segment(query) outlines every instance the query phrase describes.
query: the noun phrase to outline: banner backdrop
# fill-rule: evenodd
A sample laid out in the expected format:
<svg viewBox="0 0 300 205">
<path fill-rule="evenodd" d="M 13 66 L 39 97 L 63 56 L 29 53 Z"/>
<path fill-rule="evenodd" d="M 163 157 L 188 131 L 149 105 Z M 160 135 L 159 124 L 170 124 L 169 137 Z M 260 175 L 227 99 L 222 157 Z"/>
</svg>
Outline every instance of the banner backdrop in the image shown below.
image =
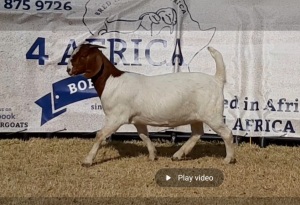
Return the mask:
<svg viewBox="0 0 300 205">
<path fill-rule="evenodd" d="M 214 61 L 206 49 L 209 44 L 222 53 L 226 66 L 227 82 L 224 89 L 225 101 L 224 120 L 236 136 L 273 136 L 300 137 L 300 122 L 299 107 L 300 85 L 299 77 L 300 55 L 300 12 L 298 0 L 281 1 L 277 0 L 218 0 L 214 1 L 206 0 L 59 0 L 5 0 L 0 2 L 0 83 L 0 132 L 93 132 L 103 127 L 104 117 L 100 100 L 97 96 L 91 81 L 81 76 L 71 78 L 66 71 L 66 66 L 71 53 L 80 44 L 86 41 L 107 47 L 102 51 L 119 69 L 149 75 L 156 75 L 174 72 L 203 72 L 214 76 L 215 70 Z M 170 130 L 190 132 L 188 125 L 175 128 L 150 128 L 151 132 Z M 117 132 L 130 132 L 135 131 L 133 126 L 128 125 L 120 128 Z M 206 133 L 213 133 L 207 126 Z M 162 90 L 162 95 L 168 95 Z"/>
</svg>

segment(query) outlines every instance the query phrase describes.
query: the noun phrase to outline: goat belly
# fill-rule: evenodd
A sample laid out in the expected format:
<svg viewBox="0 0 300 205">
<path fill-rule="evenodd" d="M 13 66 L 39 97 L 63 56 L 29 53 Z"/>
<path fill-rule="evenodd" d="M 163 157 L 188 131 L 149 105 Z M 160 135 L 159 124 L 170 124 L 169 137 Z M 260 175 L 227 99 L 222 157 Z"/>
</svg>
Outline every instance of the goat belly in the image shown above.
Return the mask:
<svg viewBox="0 0 300 205">
<path fill-rule="evenodd" d="M 129 123 L 136 124 L 140 124 L 153 126 L 160 127 L 175 127 L 192 123 L 194 120 L 189 118 L 173 119 L 168 119 L 170 120 L 160 118 L 159 116 L 150 118 L 148 117 L 138 116 L 131 119 L 133 120 Z"/>
</svg>

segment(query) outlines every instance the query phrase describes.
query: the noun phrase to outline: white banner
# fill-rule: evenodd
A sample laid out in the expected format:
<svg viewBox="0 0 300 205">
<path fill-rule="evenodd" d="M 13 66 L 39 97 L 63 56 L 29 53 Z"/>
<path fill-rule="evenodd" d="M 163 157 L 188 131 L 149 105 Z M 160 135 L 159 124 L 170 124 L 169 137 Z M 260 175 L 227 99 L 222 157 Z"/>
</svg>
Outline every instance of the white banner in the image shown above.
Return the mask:
<svg viewBox="0 0 300 205">
<path fill-rule="evenodd" d="M 214 62 L 206 48 L 209 44 L 222 53 L 226 64 L 227 82 L 225 86 L 224 119 L 235 135 L 248 136 L 273 136 L 300 137 L 299 97 L 300 93 L 300 36 L 299 9 L 297 0 L 290 0 L 285 3 L 279 0 L 253 1 L 220 0 L 212 2 L 208 0 L 88 0 L 61 0 L 57 1 L 47 0 L 5 0 L 0 3 L 0 35 L 1 39 L 0 54 L 1 87 L 0 96 L 0 132 L 54 132 L 58 131 L 69 132 L 93 132 L 103 127 L 104 117 L 100 100 L 97 96 L 91 81 L 81 76 L 71 78 L 66 71 L 66 65 L 72 51 L 81 43 L 87 40 L 94 44 L 105 46 L 103 52 L 119 69 L 149 75 L 156 75 L 174 72 L 203 72 L 214 76 L 215 70 Z M 119 132 L 129 132 L 136 131 L 132 125 L 120 127 Z M 190 132 L 189 126 L 182 126 L 171 130 Z M 160 131 L 168 128 L 151 128 L 150 131 Z M 212 133 L 209 127 L 205 128 L 206 133 Z"/>
</svg>

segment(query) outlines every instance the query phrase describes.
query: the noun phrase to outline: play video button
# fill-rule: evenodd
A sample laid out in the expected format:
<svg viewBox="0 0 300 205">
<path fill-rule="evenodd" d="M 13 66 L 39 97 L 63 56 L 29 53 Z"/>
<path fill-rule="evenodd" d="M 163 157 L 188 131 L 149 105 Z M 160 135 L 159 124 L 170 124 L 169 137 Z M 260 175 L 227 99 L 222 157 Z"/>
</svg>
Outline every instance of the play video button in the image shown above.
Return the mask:
<svg viewBox="0 0 300 205">
<path fill-rule="evenodd" d="M 217 187 L 221 185 L 224 179 L 224 175 L 223 172 L 217 169 L 198 169 L 195 168 L 191 169 L 162 169 L 157 172 L 155 178 L 156 182 L 159 186 L 166 187 Z"/>
</svg>

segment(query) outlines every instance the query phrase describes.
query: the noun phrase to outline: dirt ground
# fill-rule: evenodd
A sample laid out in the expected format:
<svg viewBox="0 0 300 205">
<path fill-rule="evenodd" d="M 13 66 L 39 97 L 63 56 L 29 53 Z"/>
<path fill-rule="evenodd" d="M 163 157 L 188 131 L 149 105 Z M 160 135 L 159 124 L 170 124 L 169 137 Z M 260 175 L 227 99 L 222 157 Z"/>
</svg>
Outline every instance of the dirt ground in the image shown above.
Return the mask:
<svg viewBox="0 0 300 205">
<path fill-rule="evenodd" d="M 300 197 L 300 147 L 272 146 L 265 148 L 260 148 L 256 145 L 245 143 L 236 147 L 236 154 L 237 164 L 223 165 L 222 161 L 225 155 L 225 149 L 224 144 L 216 142 L 199 142 L 190 155 L 190 159 L 182 161 L 173 161 L 169 158 L 178 150 L 181 144 L 161 143 L 155 142 L 158 152 L 159 159 L 155 161 L 149 161 L 147 147 L 141 142 L 112 142 L 102 148 L 98 153 L 95 165 L 89 168 L 82 167 L 81 162 L 92 146 L 93 139 L 32 139 L 28 141 L 12 140 L 0 140 L 0 197 L 108 197 L 112 197 L 116 199 L 137 197 L 141 198 L 145 197 L 186 198 L 196 199 L 200 197 L 236 197 L 240 198 L 267 197 L 274 200 L 274 197 Z M 181 188 L 159 187 L 155 181 L 155 175 L 157 171 L 164 168 L 216 168 L 224 172 L 224 181 L 219 187 L 207 188 L 203 187 Z"/>
</svg>

